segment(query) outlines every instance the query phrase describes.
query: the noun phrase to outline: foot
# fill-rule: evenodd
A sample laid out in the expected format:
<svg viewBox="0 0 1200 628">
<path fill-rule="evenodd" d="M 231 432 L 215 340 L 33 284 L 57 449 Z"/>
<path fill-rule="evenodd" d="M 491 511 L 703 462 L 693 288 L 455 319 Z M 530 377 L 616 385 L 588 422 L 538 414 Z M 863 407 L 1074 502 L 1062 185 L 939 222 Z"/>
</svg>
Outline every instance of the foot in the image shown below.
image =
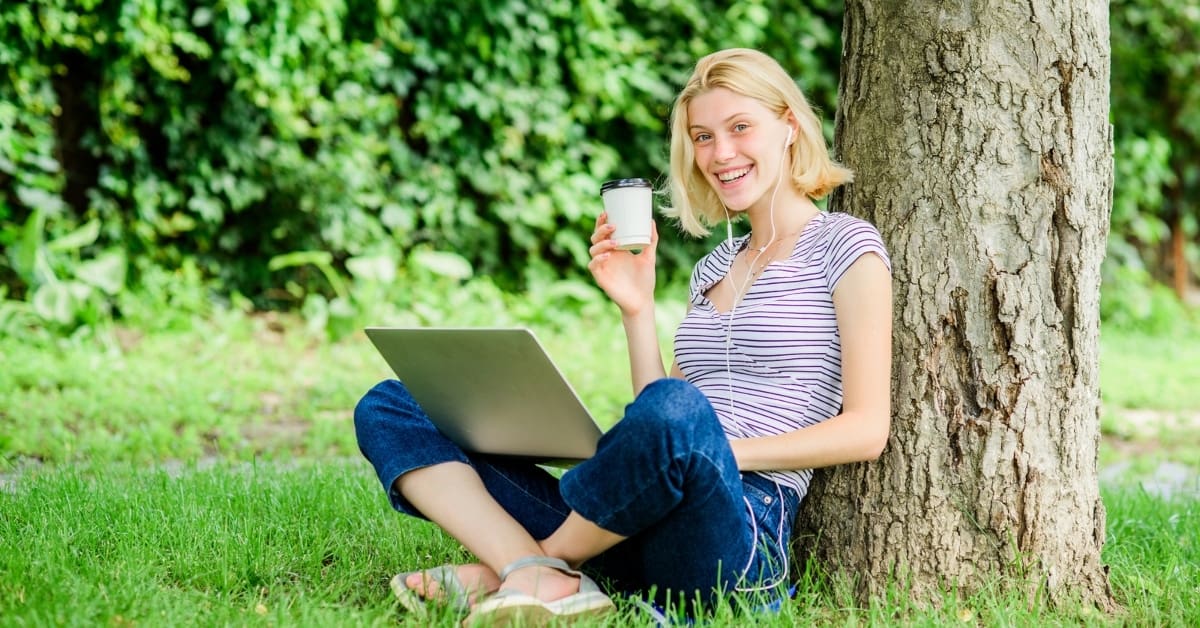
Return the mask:
<svg viewBox="0 0 1200 628">
<path fill-rule="evenodd" d="M 501 587 L 500 579 L 493 570 L 483 564 L 464 564 L 456 568 L 457 575 L 463 586 L 468 591 L 467 600 L 468 604 L 472 604 L 497 590 Z M 441 583 L 435 578 L 430 578 L 427 571 L 409 574 L 404 583 L 422 598 L 431 601 L 445 601 L 445 596 Z"/>
<path fill-rule="evenodd" d="M 572 575 L 550 567 L 531 565 L 513 571 L 499 586 L 498 590 L 509 590 L 529 595 L 543 602 L 550 602 L 561 599 L 579 592 L 581 579 L 577 576 Z"/>
<path fill-rule="evenodd" d="M 541 555 L 531 555 L 512 562 L 499 572 L 503 582 L 498 592 L 475 604 L 463 624 L 471 627 L 482 621 L 494 626 L 507 626 L 514 622 L 542 626 L 556 619 L 570 620 L 586 616 L 598 616 L 615 610 L 613 603 L 590 578 L 571 568 L 563 561 Z"/>
</svg>

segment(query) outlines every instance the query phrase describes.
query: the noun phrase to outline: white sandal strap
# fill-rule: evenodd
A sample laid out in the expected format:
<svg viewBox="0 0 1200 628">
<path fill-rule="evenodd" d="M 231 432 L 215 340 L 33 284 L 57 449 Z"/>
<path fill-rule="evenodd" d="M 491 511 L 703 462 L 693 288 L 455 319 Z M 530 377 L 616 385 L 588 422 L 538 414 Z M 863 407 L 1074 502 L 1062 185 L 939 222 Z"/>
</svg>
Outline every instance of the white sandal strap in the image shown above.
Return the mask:
<svg viewBox="0 0 1200 628">
<path fill-rule="evenodd" d="M 570 575 L 578 576 L 583 574 L 570 568 L 566 562 L 557 558 L 546 556 L 531 555 L 518 559 L 506 566 L 500 571 L 499 576 L 501 581 L 505 580 L 513 572 L 524 568 L 533 566 L 548 567 Z"/>
<path fill-rule="evenodd" d="M 589 577 L 581 572 L 571 568 L 564 560 L 547 556 L 531 555 L 518 559 L 503 568 L 498 575 L 503 582 L 512 572 L 525 568 L 535 566 L 552 568 L 565 574 L 580 578 L 579 593 L 600 592 L 598 585 Z"/>
</svg>

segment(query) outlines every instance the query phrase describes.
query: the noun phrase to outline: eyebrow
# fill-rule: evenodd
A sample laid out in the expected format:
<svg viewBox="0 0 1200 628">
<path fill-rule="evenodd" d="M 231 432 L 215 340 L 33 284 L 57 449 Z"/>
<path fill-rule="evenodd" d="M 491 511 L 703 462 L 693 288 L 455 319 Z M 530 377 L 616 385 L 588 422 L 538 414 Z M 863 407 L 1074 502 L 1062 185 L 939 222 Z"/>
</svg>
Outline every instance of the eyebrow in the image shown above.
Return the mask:
<svg viewBox="0 0 1200 628">
<path fill-rule="evenodd" d="M 722 124 L 727 123 L 736 118 L 749 115 L 749 112 L 739 112 L 729 116 L 721 122 Z M 708 128 L 702 125 L 693 124 L 688 127 L 689 130 L 698 129 L 704 129 Z"/>
</svg>

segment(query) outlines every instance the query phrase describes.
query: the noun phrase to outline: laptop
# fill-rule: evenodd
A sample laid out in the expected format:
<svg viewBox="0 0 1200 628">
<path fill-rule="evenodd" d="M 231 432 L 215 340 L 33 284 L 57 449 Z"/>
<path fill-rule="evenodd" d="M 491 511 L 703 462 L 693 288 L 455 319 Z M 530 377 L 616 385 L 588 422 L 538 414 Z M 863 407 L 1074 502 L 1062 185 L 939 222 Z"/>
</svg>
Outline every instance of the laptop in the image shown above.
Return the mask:
<svg viewBox="0 0 1200 628">
<path fill-rule="evenodd" d="M 524 328 L 404 328 L 370 327 L 364 329 L 369 339 L 439 430 L 466 450 L 480 453 L 527 457 L 543 463 L 565 466 L 593 456 L 602 430 L 531 330 Z"/>
</svg>

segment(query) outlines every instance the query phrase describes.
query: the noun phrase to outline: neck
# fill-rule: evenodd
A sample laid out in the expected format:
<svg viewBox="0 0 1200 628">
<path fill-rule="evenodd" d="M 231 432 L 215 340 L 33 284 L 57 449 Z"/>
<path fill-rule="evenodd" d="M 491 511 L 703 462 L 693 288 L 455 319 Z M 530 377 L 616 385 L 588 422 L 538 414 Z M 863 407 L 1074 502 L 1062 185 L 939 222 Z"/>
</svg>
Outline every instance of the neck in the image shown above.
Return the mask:
<svg viewBox="0 0 1200 628">
<path fill-rule="evenodd" d="M 787 203 L 779 203 L 771 213 L 770 210 L 749 213 L 751 232 L 747 246 L 752 249 L 764 249 L 781 240 L 797 235 L 812 218 L 819 213 L 819 208 L 807 197 L 802 197 Z"/>
</svg>

